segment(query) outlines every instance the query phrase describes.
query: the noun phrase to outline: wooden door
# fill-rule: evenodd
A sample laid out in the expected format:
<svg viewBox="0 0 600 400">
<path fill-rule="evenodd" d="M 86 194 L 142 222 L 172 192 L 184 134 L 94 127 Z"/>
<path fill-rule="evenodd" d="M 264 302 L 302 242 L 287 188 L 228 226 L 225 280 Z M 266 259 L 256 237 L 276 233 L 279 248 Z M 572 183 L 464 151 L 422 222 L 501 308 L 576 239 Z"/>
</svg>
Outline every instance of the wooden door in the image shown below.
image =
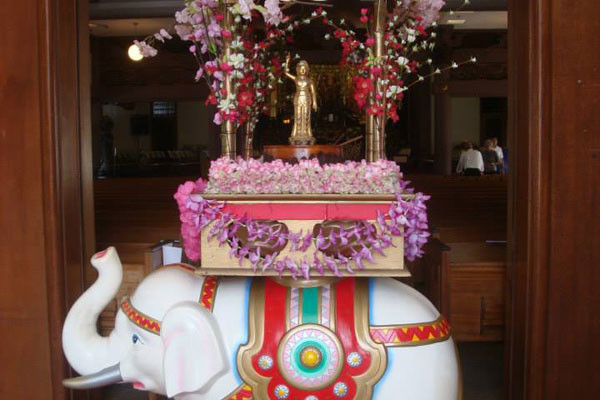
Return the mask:
<svg viewBox="0 0 600 400">
<path fill-rule="evenodd" d="M 600 370 L 600 319 L 597 314 L 600 303 L 600 115 L 600 25 L 597 20 L 600 13 L 600 1 L 590 0 L 574 2 L 565 0 L 509 0 L 510 76 L 511 87 L 509 108 L 511 133 L 509 147 L 515 150 L 512 156 L 509 221 L 509 294 L 510 303 L 506 353 L 507 398 L 541 400 L 596 398 L 600 389 L 598 374 Z"/>
</svg>

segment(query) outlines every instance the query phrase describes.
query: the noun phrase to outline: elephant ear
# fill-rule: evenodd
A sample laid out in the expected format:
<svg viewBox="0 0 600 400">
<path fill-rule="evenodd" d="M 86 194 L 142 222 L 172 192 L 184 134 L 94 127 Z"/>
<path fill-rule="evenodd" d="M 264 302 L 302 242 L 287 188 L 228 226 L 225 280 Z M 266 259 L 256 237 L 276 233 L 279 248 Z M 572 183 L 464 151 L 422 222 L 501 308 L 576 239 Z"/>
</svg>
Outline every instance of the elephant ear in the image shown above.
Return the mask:
<svg viewBox="0 0 600 400">
<path fill-rule="evenodd" d="M 166 390 L 168 397 L 173 397 L 182 393 L 201 391 L 213 384 L 216 379 L 230 369 L 219 327 L 213 315 L 199 304 L 194 302 L 182 302 L 168 311 L 161 324 L 161 335 L 164 346 L 164 359 L 163 364 Z"/>
</svg>

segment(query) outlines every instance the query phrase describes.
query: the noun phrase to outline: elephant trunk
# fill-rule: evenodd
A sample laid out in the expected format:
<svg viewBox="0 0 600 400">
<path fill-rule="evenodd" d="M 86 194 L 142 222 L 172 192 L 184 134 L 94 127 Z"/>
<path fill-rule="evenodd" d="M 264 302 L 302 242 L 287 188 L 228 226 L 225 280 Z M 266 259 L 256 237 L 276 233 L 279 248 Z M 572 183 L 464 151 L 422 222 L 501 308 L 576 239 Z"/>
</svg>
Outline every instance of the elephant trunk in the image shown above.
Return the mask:
<svg viewBox="0 0 600 400">
<path fill-rule="evenodd" d="M 103 337 L 98 334 L 96 327 L 96 322 L 100 313 L 116 295 L 121 284 L 123 272 L 120 260 L 114 247 L 109 248 L 92 256 L 91 263 L 98 272 L 98 279 L 81 296 L 73 305 L 66 318 L 63 328 L 62 342 L 65 355 L 71 366 L 79 373 L 83 375 L 92 374 L 97 372 L 117 363 L 119 359 L 118 349 L 113 348 L 118 344 L 118 340 L 113 340 L 109 337 Z"/>
<path fill-rule="evenodd" d="M 91 389 L 121 382 L 122 380 L 120 369 L 120 365 L 118 364 L 104 369 L 96 373 L 92 374 L 63 380 L 63 385 L 68 388 L 75 389 Z"/>
</svg>

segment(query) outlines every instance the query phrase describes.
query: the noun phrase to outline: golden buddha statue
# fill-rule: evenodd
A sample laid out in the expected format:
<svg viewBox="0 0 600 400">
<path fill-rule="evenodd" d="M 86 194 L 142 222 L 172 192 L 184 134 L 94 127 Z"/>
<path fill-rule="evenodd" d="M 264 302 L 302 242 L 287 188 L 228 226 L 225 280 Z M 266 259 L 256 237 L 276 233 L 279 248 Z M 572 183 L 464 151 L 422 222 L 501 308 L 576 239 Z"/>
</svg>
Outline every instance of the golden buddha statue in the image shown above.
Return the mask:
<svg viewBox="0 0 600 400">
<path fill-rule="evenodd" d="M 312 80 L 309 75 L 309 64 L 304 60 L 299 61 L 296 67 L 297 76 L 290 74 L 289 69 L 290 56 L 288 53 L 285 64 L 285 72 L 286 76 L 294 81 L 296 86 L 296 92 L 294 96 L 294 123 L 292 133 L 289 140 L 291 145 L 306 145 L 314 144 L 315 140 L 312 134 L 311 123 L 311 108 L 317 112 L 317 102 L 316 91 Z"/>
</svg>

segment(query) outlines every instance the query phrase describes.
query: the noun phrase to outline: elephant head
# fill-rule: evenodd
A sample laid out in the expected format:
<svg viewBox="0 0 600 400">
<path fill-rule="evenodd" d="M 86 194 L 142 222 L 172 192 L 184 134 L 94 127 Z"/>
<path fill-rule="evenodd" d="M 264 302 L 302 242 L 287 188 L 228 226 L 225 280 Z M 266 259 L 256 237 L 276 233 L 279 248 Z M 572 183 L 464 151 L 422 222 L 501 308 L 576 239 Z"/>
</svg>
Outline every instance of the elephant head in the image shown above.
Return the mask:
<svg viewBox="0 0 600 400">
<path fill-rule="evenodd" d="M 157 270 L 144 279 L 130 299 L 125 299 L 117 314 L 114 329 L 108 337 L 101 337 L 96 330 L 96 320 L 101 312 L 117 293 L 122 279 L 122 267 L 115 249 L 111 247 L 91 257 L 92 265 L 99 271 L 98 279 L 75 303 L 68 314 L 63 329 L 63 348 L 67 359 L 73 368 L 83 376 L 64 380 L 63 385 L 76 389 L 86 389 L 119 382 L 131 382 L 136 389 L 147 390 L 173 397 L 179 394 L 206 390 L 220 377 L 232 369 L 221 338 L 220 329 L 213 315 L 198 303 L 203 279 L 183 268 L 167 267 Z"/>
</svg>

